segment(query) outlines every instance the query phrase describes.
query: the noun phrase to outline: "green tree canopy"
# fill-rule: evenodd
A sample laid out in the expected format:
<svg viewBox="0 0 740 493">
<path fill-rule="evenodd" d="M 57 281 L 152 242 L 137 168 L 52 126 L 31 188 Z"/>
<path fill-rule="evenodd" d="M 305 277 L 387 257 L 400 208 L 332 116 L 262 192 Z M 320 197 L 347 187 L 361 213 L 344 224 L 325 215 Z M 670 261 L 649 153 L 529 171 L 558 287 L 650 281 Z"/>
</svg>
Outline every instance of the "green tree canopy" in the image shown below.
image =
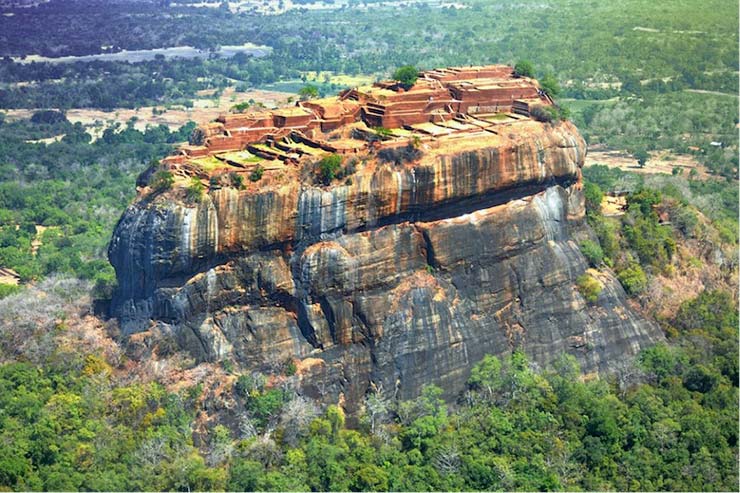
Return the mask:
<svg viewBox="0 0 740 493">
<path fill-rule="evenodd" d="M 549 96 L 553 98 L 559 96 L 561 92 L 560 86 L 556 78 L 551 74 L 547 74 L 539 81 L 541 89 Z"/>
<path fill-rule="evenodd" d="M 526 60 L 520 60 L 515 64 L 514 69 L 514 75 L 521 77 L 534 77 L 534 66 L 530 61 Z"/>
<path fill-rule="evenodd" d="M 393 75 L 393 79 L 399 81 L 404 88 L 408 89 L 414 85 L 419 76 L 419 72 L 417 68 L 411 65 L 406 65 L 401 67 L 400 67 L 395 71 Z"/>
<path fill-rule="evenodd" d="M 644 147 L 640 147 L 633 152 L 633 157 L 637 160 L 638 164 L 641 168 L 645 167 L 646 163 L 650 156 L 648 152 Z"/>
<path fill-rule="evenodd" d="M 298 94 L 303 101 L 316 98 L 319 96 L 319 90 L 317 86 L 311 84 L 307 84 L 299 90 Z"/>
<path fill-rule="evenodd" d="M 330 184 L 337 174 L 341 167 L 342 158 L 339 155 L 333 154 L 323 158 L 318 164 L 318 173 L 322 183 L 326 185 Z"/>
</svg>

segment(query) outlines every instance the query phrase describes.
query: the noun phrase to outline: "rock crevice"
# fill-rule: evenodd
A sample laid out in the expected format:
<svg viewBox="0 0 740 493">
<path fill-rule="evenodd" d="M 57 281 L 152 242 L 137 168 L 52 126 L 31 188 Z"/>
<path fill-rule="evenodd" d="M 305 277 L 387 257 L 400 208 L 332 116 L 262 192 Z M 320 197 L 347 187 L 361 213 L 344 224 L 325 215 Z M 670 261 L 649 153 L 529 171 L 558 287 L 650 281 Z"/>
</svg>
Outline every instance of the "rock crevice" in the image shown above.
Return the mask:
<svg viewBox="0 0 740 493">
<path fill-rule="evenodd" d="M 463 388 L 471 366 L 487 354 L 504 355 L 519 347 L 544 366 L 563 353 L 575 354 L 586 372 L 609 371 L 614 365 L 661 338 L 659 329 L 630 309 L 619 282 L 607 271 L 601 277 L 604 288 L 595 303 L 587 303 L 576 289 L 576 279 L 588 268 L 577 244 L 592 235 L 586 223 L 579 175 L 586 149 L 583 140 L 571 123 L 542 124 L 528 121 L 510 129 L 510 135 L 488 135 L 461 139 L 454 147 L 423 149 L 419 158 L 405 164 L 384 163 L 369 152 L 347 182 L 321 187 L 304 178 L 308 173 L 268 176 L 257 189 L 213 188 L 198 203 L 189 203 L 174 191 L 154 196 L 144 192 L 119 221 L 108 252 L 119 281 L 111 308 L 126 334 L 148 329 L 152 320 L 167 326 L 183 346 L 201 360 L 233 359 L 244 367 L 261 371 L 292 359 L 299 363 L 301 385 L 307 395 L 335 402 L 342 393 L 349 411 L 357 410 L 372 381 L 400 398 L 414 398 L 425 384 L 437 384 L 452 398 Z"/>
</svg>

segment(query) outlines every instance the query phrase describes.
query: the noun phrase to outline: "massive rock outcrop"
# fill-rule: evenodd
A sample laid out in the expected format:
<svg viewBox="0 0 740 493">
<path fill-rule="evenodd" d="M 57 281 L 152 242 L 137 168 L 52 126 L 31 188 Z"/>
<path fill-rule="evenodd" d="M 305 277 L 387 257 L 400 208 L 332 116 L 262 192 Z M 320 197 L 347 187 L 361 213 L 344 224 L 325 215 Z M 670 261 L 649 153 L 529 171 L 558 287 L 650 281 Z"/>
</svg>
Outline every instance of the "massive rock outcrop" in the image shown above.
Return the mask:
<svg viewBox="0 0 740 493">
<path fill-rule="evenodd" d="M 471 366 L 488 353 L 501 355 L 521 346 L 535 361 L 545 364 L 563 352 L 576 354 L 586 372 L 602 370 L 659 338 L 658 330 L 627 307 L 620 284 L 607 272 L 599 276 L 604 287 L 596 303 L 588 304 L 577 291 L 574 280 L 588 268 L 577 243 L 590 234 L 584 221 L 584 203 L 578 180 L 586 146 L 571 123 L 546 125 L 530 122 L 530 128 L 507 137 L 493 135 L 457 143 L 453 152 L 431 149 L 412 164 L 383 164 L 372 156 L 359 163 L 350 183 L 318 187 L 289 169 L 253 189 L 221 188 L 210 191 L 201 200 L 188 202 L 175 193 L 143 194 L 123 215 L 110 246 L 110 258 L 120 281 L 112 309 L 127 333 L 146 329 L 152 319 L 171 326 L 184 347 L 203 359 L 233 358 L 244 366 L 259 369 L 295 358 L 309 394 L 335 397 L 342 391 L 350 404 L 359 402 L 372 380 L 402 398 L 414 396 L 426 382 L 441 385 L 451 396 L 461 388 Z"/>
</svg>

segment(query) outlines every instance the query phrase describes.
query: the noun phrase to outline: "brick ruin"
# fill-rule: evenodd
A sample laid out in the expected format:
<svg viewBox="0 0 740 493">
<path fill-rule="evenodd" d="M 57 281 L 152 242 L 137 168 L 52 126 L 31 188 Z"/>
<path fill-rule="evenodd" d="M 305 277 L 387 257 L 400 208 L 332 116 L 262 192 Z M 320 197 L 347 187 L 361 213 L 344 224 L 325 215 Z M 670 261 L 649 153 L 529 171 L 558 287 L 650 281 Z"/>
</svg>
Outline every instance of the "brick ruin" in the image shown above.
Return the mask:
<svg viewBox="0 0 740 493">
<path fill-rule="evenodd" d="M 533 79 L 515 76 L 512 67 L 504 65 L 493 65 L 437 69 L 421 72 L 415 84 L 406 91 L 398 81 L 381 81 L 370 86 L 347 89 L 334 97 L 297 102 L 295 106 L 263 111 L 221 115 L 214 122 L 198 127 L 196 131 L 202 141 L 202 145 L 182 145 L 175 155 L 165 158 L 162 162 L 172 169 L 186 163 L 196 165 L 208 159 L 211 169 L 221 163 L 226 167 L 250 169 L 262 161 L 278 161 L 283 164 L 296 163 L 305 155 L 318 156 L 328 153 L 347 154 L 364 152 L 371 148 L 396 147 L 408 144 L 411 139 L 417 142 L 433 142 L 483 132 L 498 133 L 501 125 L 510 125 L 530 118 L 530 110 L 535 106 L 548 106 L 554 103 Z"/>
</svg>

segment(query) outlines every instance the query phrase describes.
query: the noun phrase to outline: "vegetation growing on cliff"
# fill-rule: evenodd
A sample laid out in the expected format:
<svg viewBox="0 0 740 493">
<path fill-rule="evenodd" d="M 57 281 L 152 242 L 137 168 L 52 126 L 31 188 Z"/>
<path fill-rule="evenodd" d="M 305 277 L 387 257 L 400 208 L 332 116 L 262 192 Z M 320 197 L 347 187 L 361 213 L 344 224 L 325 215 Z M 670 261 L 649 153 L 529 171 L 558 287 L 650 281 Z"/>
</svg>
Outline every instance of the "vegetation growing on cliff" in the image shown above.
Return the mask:
<svg viewBox="0 0 740 493">
<path fill-rule="evenodd" d="M 590 273 L 585 273 L 577 278 L 576 283 L 578 289 L 580 293 L 587 302 L 592 303 L 596 302 L 603 288 L 600 282 Z"/>
<path fill-rule="evenodd" d="M 392 163 L 398 166 L 418 160 L 422 155 L 422 151 L 412 142 L 411 142 L 405 146 L 396 148 L 385 148 L 380 150 L 377 155 L 378 159 L 382 162 Z"/>
<path fill-rule="evenodd" d="M 582 378 L 574 360 L 564 356 L 549 368 L 537 368 L 520 352 L 501 360 L 489 356 L 472 368 L 467 389 L 450 405 L 441 402 L 439 390 L 429 386 L 414 401 L 394 403 L 388 390 L 375 388 L 367 397 L 357 425 L 350 429 L 340 408 L 318 409 L 311 401 L 296 394 L 294 370 L 280 363 L 274 376 L 241 372 L 233 366 L 196 365 L 176 351 L 165 334 L 150 333 L 120 345 L 115 326 L 89 316 L 89 284 L 54 277 L 0 302 L 0 432 L 6 445 L 0 454 L 0 485 L 12 489 L 131 489 L 338 490 L 609 490 L 730 490 L 737 483 L 738 432 L 737 298 L 730 291 L 736 256 L 727 255 L 720 270 L 714 257 L 737 247 L 736 238 L 720 231 L 738 226 L 729 207 L 697 208 L 706 202 L 736 201 L 737 190 L 722 182 L 692 183 L 682 177 L 642 178 L 599 167 L 585 171 L 589 219 L 599 233 L 600 245 L 593 239 L 581 244 L 599 270 L 613 264 L 628 291 L 649 293 L 635 300 L 660 320 L 668 341 L 640 353 L 637 365 L 619 365 L 614 376 L 604 379 Z M 696 262 L 716 266 L 703 274 L 706 287 L 669 307 L 661 306 L 660 294 L 684 271 L 697 270 Z M 608 190 L 633 186 L 625 215 L 607 219 L 594 207 Z M 646 240 L 663 249 L 666 236 L 653 228 L 668 228 L 676 239 L 675 252 L 656 261 L 638 254 Z M 639 278 L 642 289 L 629 288 L 628 276 Z M 660 214 L 668 209 L 670 224 L 660 224 Z"/>
<path fill-rule="evenodd" d="M 696 257 L 688 252 L 685 246 L 691 245 L 697 255 L 718 256 L 729 273 L 736 267 L 738 229 L 736 217 L 738 210 L 736 185 L 716 181 L 699 183 L 679 176 L 650 177 L 646 179 L 602 166 L 594 166 L 584 169 L 587 216 L 599 240 L 598 245 L 590 241 L 581 245 L 582 250 L 592 264 L 599 258 L 614 269 L 627 292 L 633 295 L 641 294 L 650 286 L 649 277 L 670 279 L 676 274 L 695 267 Z M 616 217 L 604 217 L 601 207 L 604 191 L 624 193 L 624 187 L 634 191 L 626 197 L 626 212 Z M 679 249 L 677 244 L 683 244 L 685 248 Z"/>
<path fill-rule="evenodd" d="M 162 192 L 171 189 L 174 183 L 174 175 L 170 172 L 166 170 L 157 170 L 152 177 L 151 183 L 151 187 L 156 191 Z"/>
<path fill-rule="evenodd" d="M 317 165 L 317 173 L 320 180 L 323 184 L 328 185 L 334 180 L 341 168 L 342 160 L 341 156 L 334 154 L 327 156 L 320 160 Z"/>
<path fill-rule="evenodd" d="M 522 60 L 517 62 L 514 66 L 514 72 L 517 76 L 524 77 L 535 77 L 535 72 L 533 64 L 527 60 Z"/>
<path fill-rule="evenodd" d="M 452 407 L 441 401 L 439 388 L 427 387 L 416 400 L 394 404 L 389 393 L 380 388 L 369 395 L 357 429 L 348 429 L 342 409 L 332 406 L 322 412 L 308 400 L 295 395 L 291 378 L 247 373 L 236 378 L 211 365 L 194 366 L 179 355 L 164 356 L 167 340 L 153 338 L 159 361 L 137 341 L 126 350 L 100 322 L 86 316 L 86 285 L 55 277 L 20 295 L 0 300 L 0 431 L 4 446 L 0 453 L 0 487 L 19 490 L 221 490 L 341 491 L 382 490 L 407 491 L 442 490 L 732 490 L 737 483 L 738 429 L 737 308 L 729 292 L 708 290 L 684 302 L 664 324 L 674 335 L 670 341 L 641 353 L 638 368 L 623 367 L 618 380 L 583 379 L 573 357 L 563 357 L 549 368 L 539 370 L 521 352 L 503 360 L 487 356 L 472 369 L 467 389 Z M 237 414 L 226 426 L 209 419 L 209 414 L 228 407 Z"/>
<path fill-rule="evenodd" d="M 185 44 L 205 49 L 249 41 L 271 45 L 272 56 L 118 63 L 22 64 L 6 58 L 0 62 L 0 108 L 54 108 L 189 107 L 202 90 L 265 88 L 298 91 L 308 70 L 387 77 L 401 62 L 424 67 L 532 60 L 531 67 L 519 66 L 520 75 L 540 77 L 556 72 L 574 119 L 590 143 L 627 151 L 665 149 L 690 154 L 728 181 L 698 181 L 689 176 L 641 177 L 597 166 L 584 170 L 588 218 L 597 236 L 581 241 L 580 248 L 594 269 L 612 269 L 635 304 L 660 322 L 668 341 L 642 353 L 637 367 L 622 367 L 611 380 L 581 379 L 573 360 L 564 357 L 551 368 L 537 368 L 518 352 L 503 361 L 488 357 L 473 368 L 467 389 L 452 406 L 444 405 L 433 387 L 411 402 L 393 403 L 386 388 L 369 394 L 357 429 L 348 429 L 340 407 L 322 410 L 294 392 L 292 367 L 283 363 L 278 375 L 242 374 L 231 366 L 195 365 L 163 334 L 146 334 L 122 344 L 115 327 L 90 316 L 90 292 L 105 297 L 115 279 L 104 252 L 116 220 L 132 198 L 136 174 L 193 134 L 191 124 L 175 132 L 160 124 L 138 131 L 132 122 L 105 129 L 70 123 L 60 111 L 40 111 L 29 117 L 0 114 L 0 265 L 17 271 L 23 287 L 0 286 L 0 489 L 192 490 L 241 489 L 280 490 L 413 490 L 546 489 L 733 490 L 738 482 L 737 240 L 738 236 L 737 143 L 737 9 L 722 1 L 671 3 L 566 1 L 509 3 L 461 0 L 453 7 L 416 6 L 295 12 L 273 17 L 143 2 L 49 2 L 32 9 L 8 9 L 0 18 L 4 55 L 96 53 L 104 45 L 133 50 Z M 628 192 L 626 214 L 609 218 L 600 213 L 604 192 Z M 384 157 L 389 163 L 419 156 L 410 148 Z M 311 97 L 339 88 L 328 79 L 317 83 Z M 230 186 L 243 187 L 241 176 L 233 176 Z M 173 177 L 164 175 L 160 186 L 167 189 Z"/>
<path fill-rule="evenodd" d="M 530 109 L 530 116 L 537 121 L 549 123 L 569 119 L 570 113 L 567 108 L 557 105 L 550 106 L 536 105 Z"/>
<path fill-rule="evenodd" d="M 186 189 L 186 198 L 191 202 L 199 202 L 202 198 L 205 191 L 205 187 L 202 183 L 200 179 L 193 177 L 190 182 Z"/>
<path fill-rule="evenodd" d="M 260 181 L 264 173 L 264 168 L 260 165 L 258 164 L 250 174 L 249 177 L 250 181 L 255 182 L 256 182 Z"/>
</svg>

